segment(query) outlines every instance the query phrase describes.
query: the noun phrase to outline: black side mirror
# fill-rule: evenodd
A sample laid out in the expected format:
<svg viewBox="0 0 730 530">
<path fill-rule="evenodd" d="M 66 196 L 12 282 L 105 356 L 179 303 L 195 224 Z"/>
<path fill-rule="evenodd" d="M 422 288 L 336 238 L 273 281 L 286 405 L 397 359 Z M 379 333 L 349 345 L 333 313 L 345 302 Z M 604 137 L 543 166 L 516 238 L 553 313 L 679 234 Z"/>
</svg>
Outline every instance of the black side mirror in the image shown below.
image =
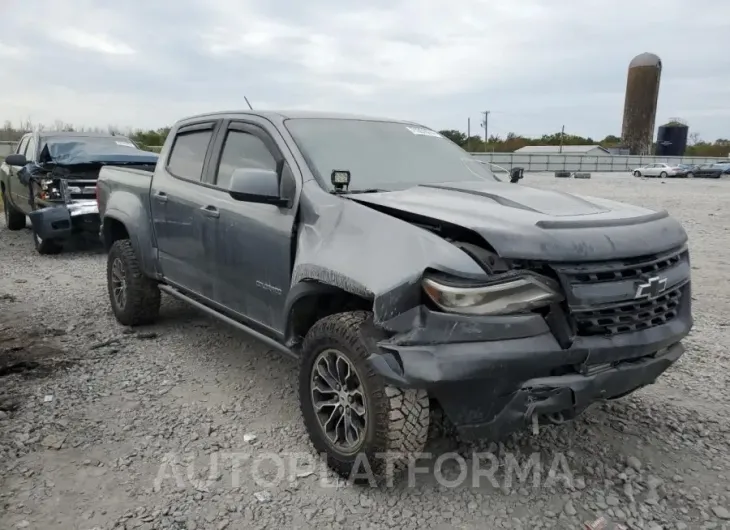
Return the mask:
<svg viewBox="0 0 730 530">
<path fill-rule="evenodd" d="M 5 158 L 5 163 L 10 166 L 25 166 L 28 162 L 24 154 L 11 154 Z"/>
<path fill-rule="evenodd" d="M 253 168 L 240 168 L 233 171 L 228 190 L 231 197 L 236 200 L 255 203 L 270 204 L 282 207 L 290 207 L 289 200 L 281 197 L 280 193 L 279 178 L 277 171 L 273 170 Z"/>
<path fill-rule="evenodd" d="M 510 181 L 511 183 L 515 183 L 519 181 L 519 180 L 523 178 L 524 168 L 520 167 L 515 167 L 510 170 Z"/>
</svg>

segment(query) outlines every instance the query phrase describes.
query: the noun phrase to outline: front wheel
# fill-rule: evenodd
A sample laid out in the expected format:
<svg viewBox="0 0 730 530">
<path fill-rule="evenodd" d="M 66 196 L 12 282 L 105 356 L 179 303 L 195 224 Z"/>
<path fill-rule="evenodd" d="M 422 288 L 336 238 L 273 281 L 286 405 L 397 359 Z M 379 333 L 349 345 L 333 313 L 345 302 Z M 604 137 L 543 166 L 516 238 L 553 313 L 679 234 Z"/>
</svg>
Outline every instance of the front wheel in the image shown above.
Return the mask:
<svg viewBox="0 0 730 530">
<path fill-rule="evenodd" d="M 161 299 L 160 291 L 156 283 L 143 273 L 132 244 L 127 238 L 114 242 L 108 254 L 107 275 L 109 297 L 113 312 L 118 322 L 127 326 L 135 326 L 153 323 L 158 317 Z"/>
<path fill-rule="evenodd" d="M 358 311 L 335 314 L 319 320 L 308 333 L 304 341 L 299 374 L 299 398 L 303 420 L 311 441 L 317 452 L 325 454 L 328 466 L 344 478 L 350 479 L 354 477 L 380 479 L 390 470 L 399 471 L 410 457 L 423 451 L 428 437 L 429 425 L 429 402 L 427 393 L 423 390 L 398 388 L 388 385 L 373 369 L 367 361 L 373 346 L 367 337 L 375 337 L 371 312 Z"/>
<path fill-rule="evenodd" d="M 25 214 L 16 210 L 11 204 L 7 197 L 5 192 L 3 192 L 2 197 L 6 227 L 13 232 L 25 228 L 26 224 L 26 218 Z"/>
<path fill-rule="evenodd" d="M 688 178 L 694 178 L 694 174 L 692 172 L 688 172 L 686 176 Z"/>
<path fill-rule="evenodd" d="M 661 178 L 665 178 L 669 175 L 665 172 L 661 172 L 660 176 Z"/>
<path fill-rule="evenodd" d="M 641 172 L 639 171 L 634 171 L 634 173 L 633 173 L 635 177 L 641 177 Z"/>
</svg>

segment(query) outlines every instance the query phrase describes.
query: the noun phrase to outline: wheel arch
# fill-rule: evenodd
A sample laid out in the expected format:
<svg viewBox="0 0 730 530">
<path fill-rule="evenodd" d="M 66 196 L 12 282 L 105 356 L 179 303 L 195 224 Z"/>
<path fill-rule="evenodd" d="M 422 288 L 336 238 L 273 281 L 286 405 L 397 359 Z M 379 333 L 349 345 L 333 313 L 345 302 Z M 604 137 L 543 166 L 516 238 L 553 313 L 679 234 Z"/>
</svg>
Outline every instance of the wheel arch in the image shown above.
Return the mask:
<svg viewBox="0 0 730 530">
<path fill-rule="evenodd" d="M 108 253 L 115 241 L 122 239 L 132 239 L 126 225 L 123 221 L 114 216 L 105 216 L 102 227 L 102 241 L 105 249 Z M 132 240 L 133 245 L 136 243 Z"/>
<path fill-rule="evenodd" d="M 285 307 L 285 337 L 286 345 L 295 351 L 302 342 L 303 338 L 315 323 L 322 318 L 341 312 L 359 310 L 373 311 L 373 299 L 321 281 L 310 279 L 306 279 L 297 283 L 289 292 Z"/>
</svg>

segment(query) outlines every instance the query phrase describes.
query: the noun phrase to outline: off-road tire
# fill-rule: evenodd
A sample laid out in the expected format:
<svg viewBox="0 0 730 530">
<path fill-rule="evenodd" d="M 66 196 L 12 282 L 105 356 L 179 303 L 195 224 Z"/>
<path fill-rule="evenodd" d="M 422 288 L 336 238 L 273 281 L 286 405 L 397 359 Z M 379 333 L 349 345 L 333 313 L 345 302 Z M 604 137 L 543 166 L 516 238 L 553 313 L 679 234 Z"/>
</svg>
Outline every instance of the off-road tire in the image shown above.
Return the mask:
<svg viewBox="0 0 730 530">
<path fill-rule="evenodd" d="M 355 311 L 336 314 L 322 318 L 308 332 L 303 343 L 299 377 L 299 394 L 301 413 L 312 444 L 319 454 L 325 454 L 328 466 L 341 476 L 354 482 L 373 479 L 377 482 L 387 477 L 387 473 L 391 470 L 395 473 L 401 472 L 411 456 L 422 452 L 428 439 L 429 423 L 429 399 L 425 390 L 395 388 L 387 384 L 365 361 L 374 348 L 378 333 L 372 323 L 372 313 L 365 311 Z M 326 349 L 334 349 L 343 354 L 353 365 L 359 377 L 366 398 L 367 415 L 364 440 L 357 453 L 344 454 L 330 444 L 317 419 L 311 396 L 311 372 L 317 356 Z"/>
<path fill-rule="evenodd" d="M 26 227 L 26 218 L 25 214 L 16 210 L 7 199 L 5 191 L 2 195 L 5 221 L 7 229 L 13 231 L 17 231 Z"/>
<path fill-rule="evenodd" d="M 61 253 L 63 249 L 62 245 L 52 239 L 43 239 L 39 236 L 34 228 L 32 228 L 31 231 L 35 248 L 37 252 L 41 255 L 55 255 Z"/>
<path fill-rule="evenodd" d="M 143 273 L 136 254 L 130 240 L 122 239 L 114 242 L 109 251 L 107 263 L 107 278 L 109 298 L 113 313 L 118 322 L 126 326 L 137 326 L 153 323 L 158 318 L 161 299 L 161 294 L 157 284 Z M 120 259 L 126 278 L 126 302 L 122 308 L 117 304 L 113 293 L 112 268 L 116 259 Z"/>
</svg>

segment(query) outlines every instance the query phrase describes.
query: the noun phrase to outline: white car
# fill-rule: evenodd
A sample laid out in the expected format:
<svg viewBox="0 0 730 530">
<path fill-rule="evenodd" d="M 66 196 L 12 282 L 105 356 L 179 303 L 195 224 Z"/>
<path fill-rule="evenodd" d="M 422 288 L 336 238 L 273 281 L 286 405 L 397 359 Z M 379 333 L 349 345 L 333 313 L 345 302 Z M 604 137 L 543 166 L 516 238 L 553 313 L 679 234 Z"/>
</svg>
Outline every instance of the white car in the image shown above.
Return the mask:
<svg viewBox="0 0 730 530">
<path fill-rule="evenodd" d="M 680 175 L 684 176 L 687 171 L 676 165 L 673 166 L 665 163 L 657 163 L 653 164 L 650 164 L 646 166 L 634 169 L 632 173 L 637 177 L 645 176 L 648 177 L 659 177 L 663 178 L 668 177 L 674 177 Z"/>
</svg>

